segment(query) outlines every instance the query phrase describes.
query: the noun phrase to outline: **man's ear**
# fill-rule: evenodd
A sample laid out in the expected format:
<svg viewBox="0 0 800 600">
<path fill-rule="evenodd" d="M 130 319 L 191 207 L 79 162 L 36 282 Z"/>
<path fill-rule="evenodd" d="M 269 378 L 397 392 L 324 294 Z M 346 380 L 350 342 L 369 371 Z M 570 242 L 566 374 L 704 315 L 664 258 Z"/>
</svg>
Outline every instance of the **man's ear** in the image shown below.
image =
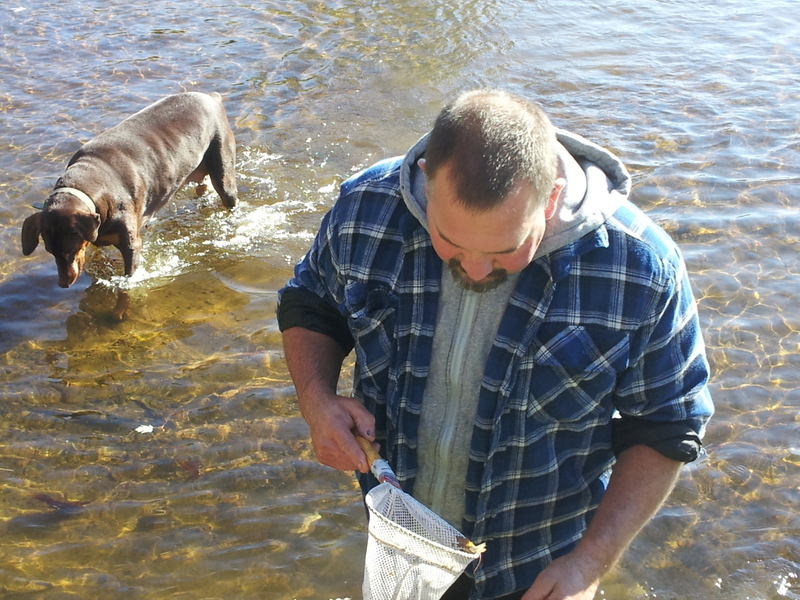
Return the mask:
<svg viewBox="0 0 800 600">
<path fill-rule="evenodd" d="M 89 242 L 94 242 L 97 240 L 100 223 L 100 215 L 95 213 L 91 214 L 78 214 L 75 218 L 75 226 L 83 238 Z"/>
<path fill-rule="evenodd" d="M 566 184 L 566 179 L 559 177 L 554 183 L 553 189 L 548 199 L 545 209 L 545 219 L 549 220 L 554 216 L 558 207 L 559 200 Z"/>
<path fill-rule="evenodd" d="M 39 242 L 41 227 L 41 210 L 25 219 L 22 227 L 21 242 L 23 255 L 28 256 L 35 250 Z"/>
</svg>

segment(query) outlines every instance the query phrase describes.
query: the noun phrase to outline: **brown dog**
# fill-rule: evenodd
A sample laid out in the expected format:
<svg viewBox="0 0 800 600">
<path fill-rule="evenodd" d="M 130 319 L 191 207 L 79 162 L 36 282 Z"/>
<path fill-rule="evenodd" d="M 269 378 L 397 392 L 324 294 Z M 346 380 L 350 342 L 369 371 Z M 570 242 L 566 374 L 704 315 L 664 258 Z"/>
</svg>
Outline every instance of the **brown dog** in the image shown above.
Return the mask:
<svg viewBox="0 0 800 600">
<path fill-rule="evenodd" d="M 207 174 L 226 207 L 233 208 L 237 202 L 237 187 L 235 177 L 235 140 L 219 95 L 191 92 L 166 97 L 135 114 L 85 144 L 72 158 L 41 211 L 25 219 L 22 229 L 22 252 L 28 256 L 36 249 L 41 235 L 47 251 L 54 255 L 58 270 L 59 285 L 65 289 L 74 283 L 82 271 L 85 251 L 90 243 L 100 246 L 113 244 L 122 253 L 125 275 L 130 276 L 138 268 L 142 243 L 139 230 L 187 182 L 201 182 Z"/>
</svg>

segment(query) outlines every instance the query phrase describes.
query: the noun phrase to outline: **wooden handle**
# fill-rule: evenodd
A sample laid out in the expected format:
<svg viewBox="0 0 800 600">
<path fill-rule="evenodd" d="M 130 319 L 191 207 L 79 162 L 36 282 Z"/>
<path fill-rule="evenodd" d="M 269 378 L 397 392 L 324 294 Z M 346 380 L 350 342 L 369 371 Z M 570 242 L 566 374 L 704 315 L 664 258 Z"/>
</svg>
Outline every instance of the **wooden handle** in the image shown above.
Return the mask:
<svg viewBox="0 0 800 600">
<path fill-rule="evenodd" d="M 355 433 L 354 436 L 368 458 L 370 470 L 380 483 L 388 483 L 397 488 L 403 490 L 394 472 L 387 461 L 382 458 L 369 441 Z"/>
<path fill-rule="evenodd" d="M 359 435 L 355 433 L 355 438 L 368 458 L 370 465 L 376 460 L 379 460 L 381 457 L 379 453 L 373 447 L 371 442 Z"/>
</svg>

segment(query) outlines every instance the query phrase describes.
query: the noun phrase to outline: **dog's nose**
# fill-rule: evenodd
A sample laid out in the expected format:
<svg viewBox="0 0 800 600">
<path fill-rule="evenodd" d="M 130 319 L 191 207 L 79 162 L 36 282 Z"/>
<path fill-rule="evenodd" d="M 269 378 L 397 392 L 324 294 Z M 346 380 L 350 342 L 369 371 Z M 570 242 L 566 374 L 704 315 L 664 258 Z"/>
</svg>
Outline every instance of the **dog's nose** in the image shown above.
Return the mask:
<svg viewBox="0 0 800 600">
<path fill-rule="evenodd" d="M 67 288 L 71 286 L 77 279 L 80 274 L 80 271 L 76 272 L 72 271 L 63 274 L 59 276 L 58 281 L 58 285 L 62 288 Z"/>
</svg>

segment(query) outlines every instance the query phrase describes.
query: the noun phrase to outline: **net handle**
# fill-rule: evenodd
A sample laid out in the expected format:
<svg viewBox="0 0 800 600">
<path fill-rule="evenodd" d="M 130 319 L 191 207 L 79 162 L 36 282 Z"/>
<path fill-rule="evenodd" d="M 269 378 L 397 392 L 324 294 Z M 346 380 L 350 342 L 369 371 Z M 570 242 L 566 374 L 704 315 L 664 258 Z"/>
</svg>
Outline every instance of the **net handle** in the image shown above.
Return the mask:
<svg viewBox="0 0 800 600">
<path fill-rule="evenodd" d="M 365 438 L 355 433 L 356 442 L 357 441 L 364 452 L 369 462 L 370 466 L 377 460 L 381 459 L 380 455 L 375 449 L 372 445 L 372 443 Z"/>
<path fill-rule="evenodd" d="M 371 471 L 376 478 L 381 483 L 388 483 L 401 490 L 401 486 L 396 475 L 386 460 L 382 458 L 372 445 L 372 443 L 358 434 L 353 434 L 368 459 Z"/>
</svg>

